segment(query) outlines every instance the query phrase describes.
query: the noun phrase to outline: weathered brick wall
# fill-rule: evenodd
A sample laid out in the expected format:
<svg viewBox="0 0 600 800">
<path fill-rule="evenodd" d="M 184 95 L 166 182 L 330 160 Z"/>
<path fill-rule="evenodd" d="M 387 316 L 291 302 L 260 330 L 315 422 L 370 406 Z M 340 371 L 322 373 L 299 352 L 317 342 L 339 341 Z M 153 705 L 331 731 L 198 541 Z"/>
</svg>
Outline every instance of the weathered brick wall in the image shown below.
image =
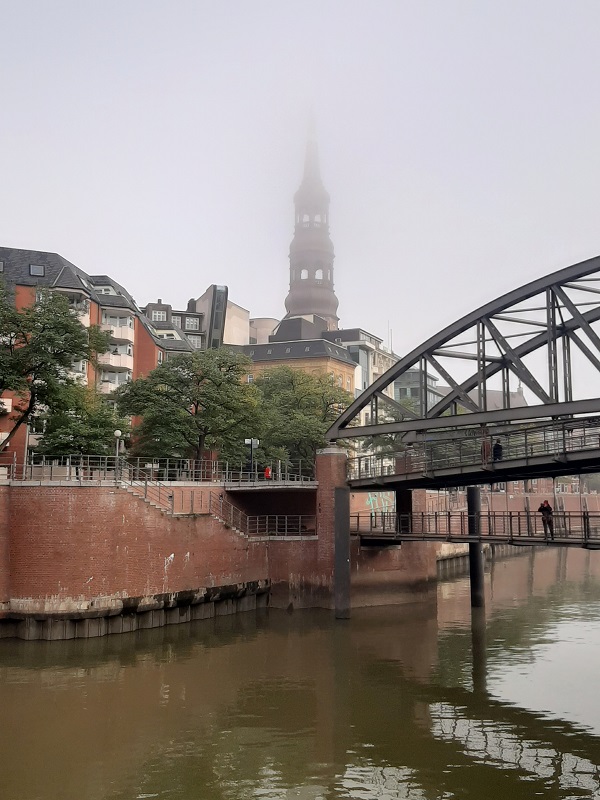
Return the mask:
<svg viewBox="0 0 600 800">
<path fill-rule="evenodd" d="M 195 490 L 194 510 L 203 510 L 202 516 L 180 517 L 167 515 L 124 490 L 111 486 L 44 485 L 18 484 L 0 487 L 0 607 L 10 599 L 12 613 L 69 615 L 119 613 L 123 598 L 136 598 L 140 609 L 151 608 L 156 596 L 271 580 L 273 604 L 285 607 L 333 607 L 335 488 L 345 484 L 346 457 L 343 450 L 333 447 L 321 452 L 317 459 L 318 491 L 299 494 L 294 511 L 316 512 L 318 537 L 308 535 L 296 540 L 252 541 L 207 515 L 209 490 L 205 487 Z M 362 604 L 362 590 L 416 586 L 436 576 L 435 546 L 422 543 L 405 544 L 400 548 L 359 549 L 355 540 L 352 552 L 352 582 L 355 604 Z M 189 503 L 190 487 L 174 487 L 176 510 Z M 277 509 L 290 508 L 291 498 L 282 493 Z M 247 506 L 259 503 L 259 492 Z"/>
<path fill-rule="evenodd" d="M 0 619 L 10 598 L 10 571 L 9 548 L 10 535 L 9 520 L 9 496 L 10 486 L 0 486 Z"/>
<path fill-rule="evenodd" d="M 67 597 L 76 608 L 92 600 L 102 608 L 106 605 L 100 598 L 132 596 L 138 597 L 266 579 L 268 571 L 265 544 L 249 541 L 210 517 L 170 517 L 123 491 L 111 487 L 13 486 L 11 490 L 10 515 L 10 558 L 11 594 L 13 601 L 25 601 L 29 609 L 68 610 L 64 605 Z"/>
</svg>

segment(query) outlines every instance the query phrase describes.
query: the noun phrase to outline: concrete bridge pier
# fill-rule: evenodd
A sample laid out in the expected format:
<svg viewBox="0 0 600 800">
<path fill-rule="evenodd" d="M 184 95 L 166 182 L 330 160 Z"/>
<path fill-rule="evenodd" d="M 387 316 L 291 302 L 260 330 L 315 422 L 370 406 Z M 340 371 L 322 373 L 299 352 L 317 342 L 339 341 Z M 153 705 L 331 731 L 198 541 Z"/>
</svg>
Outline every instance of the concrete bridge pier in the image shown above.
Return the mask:
<svg viewBox="0 0 600 800">
<path fill-rule="evenodd" d="M 471 605 L 475 609 L 485 607 L 484 582 L 484 562 L 481 542 L 469 542 L 469 561 Z M 481 499 L 479 486 L 468 486 L 467 494 L 468 532 L 470 536 L 479 536 L 480 532 Z"/>
</svg>

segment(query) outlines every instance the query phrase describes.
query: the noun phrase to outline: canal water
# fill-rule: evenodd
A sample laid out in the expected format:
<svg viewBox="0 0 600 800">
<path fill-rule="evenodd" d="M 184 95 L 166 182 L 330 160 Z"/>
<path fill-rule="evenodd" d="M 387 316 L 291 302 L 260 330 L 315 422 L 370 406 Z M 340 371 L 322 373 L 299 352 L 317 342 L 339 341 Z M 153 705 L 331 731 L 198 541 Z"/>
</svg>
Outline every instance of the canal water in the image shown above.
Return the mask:
<svg viewBox="0 0 600 800">
<path fill-rule="evenodd" d="M 95 640 L 47 643 L 0 640 L 0 800 L 275 800 L 333 798 L 526 800 L 600 797 L 600 551 L 543 549 L 493 563 L 486 577 L 486 619 L 471 616 L 467 579 L 442 582 L 417 604 L 355 610 L 350 621 L 336 623 L 327 611 L 269 611 Z"/>
</svg>

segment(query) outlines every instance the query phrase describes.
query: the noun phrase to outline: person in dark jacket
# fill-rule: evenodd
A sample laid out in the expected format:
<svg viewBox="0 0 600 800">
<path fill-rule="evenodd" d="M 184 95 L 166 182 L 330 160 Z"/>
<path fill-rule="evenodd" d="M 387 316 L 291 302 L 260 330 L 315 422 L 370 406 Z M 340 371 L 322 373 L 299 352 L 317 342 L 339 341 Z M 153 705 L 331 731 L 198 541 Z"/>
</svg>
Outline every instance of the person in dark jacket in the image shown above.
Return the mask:
<svg viewBox="0 0 600 800">
<path fill-rule="evenodd" d="M 501 461 L 503 456 L 503 448 L 501 443 L 499 439 L 497 439 L 494 444 L 492 450 L 492 455 L 493 461 Z"/>
<path fill-rule="evenodd" d="M 545 535 L 553 539 L 553 510 L 548 501 L 544 499 L 538 510 L 542 517 L 542 522 Z"/>
</svg>

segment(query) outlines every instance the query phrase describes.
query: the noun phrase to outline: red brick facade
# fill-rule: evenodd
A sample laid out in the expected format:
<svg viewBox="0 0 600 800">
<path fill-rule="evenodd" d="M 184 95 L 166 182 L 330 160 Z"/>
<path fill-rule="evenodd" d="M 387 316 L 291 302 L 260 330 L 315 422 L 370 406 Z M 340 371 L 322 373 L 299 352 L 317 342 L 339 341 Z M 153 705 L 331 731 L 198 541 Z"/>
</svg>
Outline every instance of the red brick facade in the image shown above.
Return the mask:
<svg viewBox="0 0 600 800">
<path fill-rule="evenodd" d="M 0 616 L 14 618 L 106 618 L 120 614 L 167 608 L 183 603 L 188 605 L 212 598 L 222 586 L 235 593 L 235 586 L 272 586 L 271 603 L 280 607 L 333 607 L 334 532 L 334 489 L 345 482 L 346 457 L 343 450 L 331 447 L 317 457 L 318 490 L 247 495 L 243 504 L 241 495 L 233 491 L 227 498 L 257 514 L 256 502 L 273 503 L 277 513 L 316 514 L 317 535 L 307 531 L 302 537 L 278 540 L 247 537 L 208 515 L 208 488 L 198 488 L 194 496 L 194 516 L 171 516 L 120 487 L 109 485 L 61 485 L 16 483 L 0 486 Z M 365 553 L 356 546 L 352 554 L 352 577 L 358 588 L 391 580 L 394 585 L 420 584 L 435 576 L 435 558 L 428 545 L 396 549 L 379 548 Z M 173 486 L 175 511 L 191 512 L 189 494 Z"/>
</svg>

